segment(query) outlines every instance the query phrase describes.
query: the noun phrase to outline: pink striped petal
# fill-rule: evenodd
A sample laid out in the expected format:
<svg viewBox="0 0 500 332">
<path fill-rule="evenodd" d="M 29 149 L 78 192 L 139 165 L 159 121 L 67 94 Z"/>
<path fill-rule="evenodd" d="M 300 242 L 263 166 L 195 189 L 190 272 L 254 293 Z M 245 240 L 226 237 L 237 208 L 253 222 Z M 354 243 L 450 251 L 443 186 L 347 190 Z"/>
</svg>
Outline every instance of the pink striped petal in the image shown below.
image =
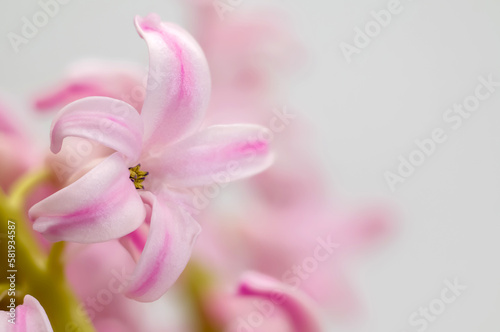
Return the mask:
<svg viewBox="0 0 500 332">
<path fill-rule="evenodd" d="M 165 201 L 148 192 L 143 192 L 141 195 L 146 203 L 150 205 L 152 209 L 149 234 L 144 249 L 135 269 L 131 282 L 125 292 L 128 297 L 143 302 L 151 302 L 157 300 L 172 286 L 186 266 L 191 255 L 193 246 L 201 229 L 198 223 L 189 215 L 167 205 Z"/>
<path fill-rule="evenodd" d="M 142 147 L 143 124 L 140 116 L 136 110 L 128 104 L 122 101 L 105 97 L 88 97 L 72 103 L 63 108 L 57 115 L 53 121 L 51 131 L 51 148 L 52 152 L 57 153 L 61 150 L 64 138 L 72 136 L 85 138 L 94 140 L 123 154 L 132 161 L 138 160 Z"/>
<path fill-rule="evenodd" d="M 38 301 L 33 297 L 29 295 L 26 295 L 22 305 L 16 307 L 15 318 L 15 325 L 8 321 L 11 317 L 9 312 L 3 311 L 2 312 L 0 324 L 0 331 L 5 332 L 54 332 L 45 311 Z"/>
<path fill-rule="evenodd" d="M 75 182 L 36 204 L 29 211 L 29 216 L 34 221 L 33 228 L 44 235 L 50 241 L 67 241 L 83 243 L 101 242 L 121 237 L 137 229 L 145 219 L 146 213 L 144 205 L 133 184 L 129 179 L 130 173 L 120 154 L 115 153 L 103 161 Z"/>
<path fill-rule="evenodd" d="M 65 76 L 60 83 L 38 94 L 34 99 L 34 107 L 39 111 L 49 111 L 59 109 L 72 102 L 82 98 L 93 96 L 104 96 L 122 100 L 134 106 L 137 110 L 141 109 L 145 94 L 145 79 L 147 76 L 144 70 L 136 64 L 117 61 L 109 61 L 89 59 L 85 59 L 72 64 L 66 71 Z"/>
<path fill-rule="evenodd" d="M 240 283 L 239 294 L 243 296 L 255 296 L 264 298 L 283 310 L 287 315 L 292 324 L 294 331 L 301 332 L 312 332 L 321 331 L 321 327 L 317 315 L 313 309 L 313 304 L 304 294 L 272 278 L 262 274 L 254 272 L 248 272 L 242 276 Z"/>
<path fill-rule="evenodd" d="M 210 76 L 205 56 L 196 41 L 185 31 L 176 25 L 169 23 L 161 22 L 159 16 L 151 14 L 144 18 L 136 17 L 135 21 L 136 27 L 140 35 L 148 44 L 150 56 L 150 64 L 146 99 L 142 111 L 145 127 L 145 142 L 147 139 L 149 145 L 163 145 L 180 139 L 195 131 L 203 121 L 211 90 Z"/>
<path fill-rule="evenodd" d="M 269 141 L 271 137 L 271 133 L 263 127 L 255 125 L 222 125 L 220 126 L 212 126 L 174 145 L 168 149 L 157 155 L 151 154 L 144 162 L 147 168 L 151 173 L 161 177 L 170 185 L 188 187 L 201 186 L 214 183 L 225 183 L 253 175 L 269 167 L 274 159 L 269 147 Z"/>
</svg>

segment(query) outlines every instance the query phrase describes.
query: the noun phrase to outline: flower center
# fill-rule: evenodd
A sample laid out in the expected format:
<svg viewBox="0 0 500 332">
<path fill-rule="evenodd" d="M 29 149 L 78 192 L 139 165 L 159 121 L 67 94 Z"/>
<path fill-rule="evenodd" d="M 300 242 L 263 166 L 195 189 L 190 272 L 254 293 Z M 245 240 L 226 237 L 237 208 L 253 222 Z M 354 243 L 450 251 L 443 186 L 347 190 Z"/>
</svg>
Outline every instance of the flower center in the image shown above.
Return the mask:
<svg viewBox="0 0 500 332">
<path fill-rule="evenodd" d="M 136 189 L 144 189 L 144 187 L 142 183 L 145 179 L 149 172 L 142 171 L 140 170 L 141 164 L 129 168 L 130 174 L 130 179 L 134 184 Z"/>
</svg>

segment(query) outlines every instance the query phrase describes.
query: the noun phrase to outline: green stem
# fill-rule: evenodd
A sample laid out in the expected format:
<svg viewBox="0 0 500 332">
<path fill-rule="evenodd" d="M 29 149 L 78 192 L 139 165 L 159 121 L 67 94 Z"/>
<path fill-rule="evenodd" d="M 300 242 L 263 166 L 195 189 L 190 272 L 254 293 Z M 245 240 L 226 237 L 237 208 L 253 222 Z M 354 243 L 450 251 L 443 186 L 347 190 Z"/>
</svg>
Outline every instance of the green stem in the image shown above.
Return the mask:
<svg viewBox="0 0 500 332">
<path fill-rule="evenodd" d="M 4 283 L 0 284 L 0 301 L 2 301 L 2 300 L 5 296 L 6 294 L 7 296 L 7 292 L 9 288 L 9 284 L 7 283 Z"/>
<path fill-rule="evenodd" d="M 64 249 L 64 242 L 57 243 L 52 246 L 50 254 L 47 256 L 37 240 L 31 229 L 31 223 L 26 220 L 25 203 L 27 196 L 40 184 L 49 179 L 50 174 L 46 169 L 28 174 L 15 183 L 9 197 L 0 191 L 0 210 L 1 220 L 0 233 L 2 245 L 2 252 L 7 253 L 8 233 L 7 225 L 9 220 L 15 221 L 15 251 L 16 257 L 15 268 L 18 272 L 16 276 L 16 298 L 19 302 L 23 296 L 29 294 L 37 299 L 44 308 L 55 332 L 77 331 L 82 332 L 91 332 L 95 331 L 84 311 L 80 310 L 81 306 L 66 280 L 64 276 L 64 267 L 61 259 Z"/>
<path fill-rule="evenodd" d="M 9 203 L 16 207 L 20 208 L 24 203 L 28 194 L 32 192 L 35 187 L 46 181 L 50 178 L 51 174 L 49 170 L 44 168 L 45 169 L 35 171 L 24 176 L 13 184 L 11 192 L 9 196 Z"/>
<path fill-rule="evenodd" d="M 62 260 L 62 256 L 64 252 L 65 242 L 61 241 L 61 242 L 54 243 L 49 254 L 47 265 L 48 271 L 52 276 L 56 280 L 60 280 L 64 279 L 64 265 Z"/>
<path fill-rule="evenodd" d="M 50 178 L 50 172 L 46 169 L 42 169 L 27 174 L 13 184 L 10 194 L 6 200 L 7 209 L 10 213 L 6 215 L 12 220 L 16 222 L 16 236 L 22 239 L 23 244 L 26 248 L 27 251 L 33 259 L 33 264 L 37 266 L 39 269 L 43 269 L 43 262 L 44 258 L 43 251 L 38 245 L 38 241 L 35 237 L 31 229 L 31 224 L 25 218 L 24 208 L 27 197 L 36 187 Z"/>
<path fill-rule="evenodd" d="M 210 317 L 207 313 L 205 306 L 207 302 L 205 298 L 207 291 L 212 285 L 212 278 L 203 267 L 195 263 L 190 263 L 185 271 L 185 287 L 188 297 L 195 312 L 195 314 L 198 319 L 197 324 L 198 322 L 197 330 L 201 332 L 216 332 L 222 330 Z"/>
</svg>

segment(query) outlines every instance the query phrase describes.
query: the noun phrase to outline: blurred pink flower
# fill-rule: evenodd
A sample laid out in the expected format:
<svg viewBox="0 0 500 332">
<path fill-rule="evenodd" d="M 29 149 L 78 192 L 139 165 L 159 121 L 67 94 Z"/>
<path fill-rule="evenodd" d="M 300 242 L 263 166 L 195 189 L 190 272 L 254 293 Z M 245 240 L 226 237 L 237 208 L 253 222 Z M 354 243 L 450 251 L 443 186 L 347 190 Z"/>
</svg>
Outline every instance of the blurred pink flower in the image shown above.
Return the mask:
<svg viewBox="0 0 500 332">
<path fill-rule="evenodd" d="M 269 109 L 284 101 L 283 89 L 287 84 L 287 79 L 303 65 L 305 57 L 305 51 L 297 35 L 293 32 L 292 25 L 282 14 L 268 9 L 251 11 L 239 10 L 229 13 L 223 21 L 217 13 L 213 1 L 201 0 L 190 0 L 188 4 L 192 14 L 193 34 L 200 44 L 206 55 L 212 77 L 213 86 L 212 97 L 209 105 L 207 121 L 211 123 L 226 123 L 247 122 L 262 124 L 269 120 Z"/>
<path fill-rule="evenodd" d="M 37 300 L 30 295 L 26 295 L 24 298 L 23 304 L 16 307 L 15 310 L 14 320 L 10 322 L 8 321 L 14 318 L 9 311 L 1 311 L 2 315 L 2 318 L 0 322 L 0 331 L 5 332 L 53 332 L 50 322 L 43 308 Z"/>
<path fill-rule="evenodd" d="M 243 331 L 270 332 L 278 331 L 283 332 L 317 332 L 321 331 L 318 312 L 313 302 L 303 293 L 275 279 L 256 272 L 245 272 L 240 279 L 237 294 L 215 293 L 207 303 L 206 308 L 211 318 L 215 320 L 215 325 L 224 326 L 224 331 L 231 332 Z"/>
<path fill-rule="evenodd" d="M 139 66 L 133 63 L 126 62 L 86 59 L 74 63 L 67 68 L 62 82 L 38 94 L 34 99 L 34 106 L 36 110 L 43 111 L 59 110 L 66 105 L 79 99 L 92 96 L 103 96 L 123 100 L 135 108 L 140 111 L 146 94 L 146 83 L 147 73 Z"/>
<path fill-rule="evenodd" d="M 65 270 L 68 280 L 81 302 L 82 306 L 98 332 L 131 332 L 146 331 L 151 332 L 170 331 L 171 326 L 162 319 L 147 319 L 156 313 L 168 310 L 162 300 L 154 303 L 141 303 L 125 297 L 122 292 L 131 281 L 135 263 L 126 250 L 118 241 L 109 241 L 107 242 L 88 245 L 70 244 L 65 257 L 67 263 Z"/>
<path fill-rule="evenodd" d="M 148 79 L 148 92 L 140 115 L 131 105 L 120 100 L 104 97 L 91 97 L 79 100 L 63 108 L 53 121 L 51 132 L 51 150 L 55 153 L 60 152 L 65 137 L 77 137 L 94 140 L 116 151 L 74 182 L 32 207 L 29 212 L 35 228 L 51 241 L 68 241 L 86 243 L 107 241 L 132 233 L 125 241 L 138 260 L 133 279 L 125 291 L 128 296 L 140 301 L 152 301 L 157 299 L 173 284 L 187 264 L 195 240 L 201 227 L 181 209 L 174 197 L 176 189 L 213 184 L 216 174 L 223 172 L 228 180 L 234 180 L 252 175 L 268 167 L 272 160 L 267 141 L 265 128 L 252 125 L 212 126 L 195 133 L 202 123 L 210 92 L 210 77 L 203 53 L 192 37 L 176 25 L 161 22 L 158 16 L 150 15 L 145 18 L 136 17 L 136 26 L 142 38 L 146 40 L 150 50 L 150 70 L 160 68 L 160 81 L 151 75 Z"/>
<path fill-rule="evenodd" d="M 0 158 L 2 161 L 0 164 L 0 188 L 7 192 L 10 187 L 20 176 L 36 166 L 40 162 L 37 151 L 33 148 L 33 144 L 28 138 L 20 123 L 16 118 L 14 113 L 4 104 L 0 102 Z"/>
<path fill-rule="evenodd" d="M 209 209 L 203 216 L 206 226 L 195 250 L 194 259 L 201 264 L 205 264 L 211 268 L 222 283 L 230 281 L 247 268 L 256 270 L 278 279 L 287 284 L 300 289 L 319 303 L 326 305 L 329 309 L 339 314 L 354 314 L 360 306 L 349 282 L 345 267 L 354 254 L 373 246 L 388 236 L 392 229 L 393 217 L 389 209 L 381 204 L 372 203 L 358 211 L 342 207 L 338 199 L 335 204 L 329 199 L 318 171 L 305 157 L 301 160 L 291 152 L 285 158 L 287 164 L 279 163 L 250 181 L 252 189 L 249 200 L 232 212 L 220 211 L 215 208 Z"/>
</svg>

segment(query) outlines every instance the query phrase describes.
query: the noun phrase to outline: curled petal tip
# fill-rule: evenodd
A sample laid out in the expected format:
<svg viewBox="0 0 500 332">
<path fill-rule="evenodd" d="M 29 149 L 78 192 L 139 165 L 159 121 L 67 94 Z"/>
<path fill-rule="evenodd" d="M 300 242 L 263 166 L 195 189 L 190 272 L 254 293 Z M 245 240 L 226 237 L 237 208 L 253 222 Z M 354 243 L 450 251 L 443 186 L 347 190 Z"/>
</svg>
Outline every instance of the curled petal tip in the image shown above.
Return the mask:
<svg viewBox="0 0 500 332">
<path fill-rule="evenodd" d="M 295 331 L 300 332 L 304 331 L 313 332 L 318 332 L 322 331 L 320 322 L 313 303 L 307 296 L 298 290 L 271 277 L 256 272 L 250 271 L 243 274 L 240 280 L 238 294 L 242 296 L 254 296 L 266 299 L 281 307 L 287 315 Z"/>
<path fill-rule="evenodd" d="M 210 95 L 211 85 L 208 65 L 203 52 L 198 44 L 189 33 L 175 24 L 162 22 L 157 14 L 151 14 L 143 18 L 136 17 L 135 22 L 138 33 L 144 39 L 148 46 L 150 58 L 146 98 L 142 110 L 142 114 L 145 126 L 145 142 L 159 146 L 174 142 L 188 136 L 198 129 L 203 120 Z"/>
<path fill-rule="evenodd" d="M 154 30 L 159 28 L 161 24 L 161 18 L 158 14 L 154 13 L 150 13 L 144 17 L 137 15 L 135 16 L 134 21 L 137 29 L 141 37 L 143 36 L 142 32 L 143 30 L 152 29 Z"/>
<path fill-rule="evenodd" d="M 54 119 L 51 128 L 51 152 L 58 153 L 61 149 L 63 140 L 70 136 L 83 138 L 93 140 L 101 144 L 121 153 L 131 160 L 135 160 L 139 157 L 142 146 L 143 125 L 140 116 L 134 108 L 125 102 L 116 99 L 105 97 L 87 97 L 71 103 L 62 109 L 60 111 Z"/>
</svg>

